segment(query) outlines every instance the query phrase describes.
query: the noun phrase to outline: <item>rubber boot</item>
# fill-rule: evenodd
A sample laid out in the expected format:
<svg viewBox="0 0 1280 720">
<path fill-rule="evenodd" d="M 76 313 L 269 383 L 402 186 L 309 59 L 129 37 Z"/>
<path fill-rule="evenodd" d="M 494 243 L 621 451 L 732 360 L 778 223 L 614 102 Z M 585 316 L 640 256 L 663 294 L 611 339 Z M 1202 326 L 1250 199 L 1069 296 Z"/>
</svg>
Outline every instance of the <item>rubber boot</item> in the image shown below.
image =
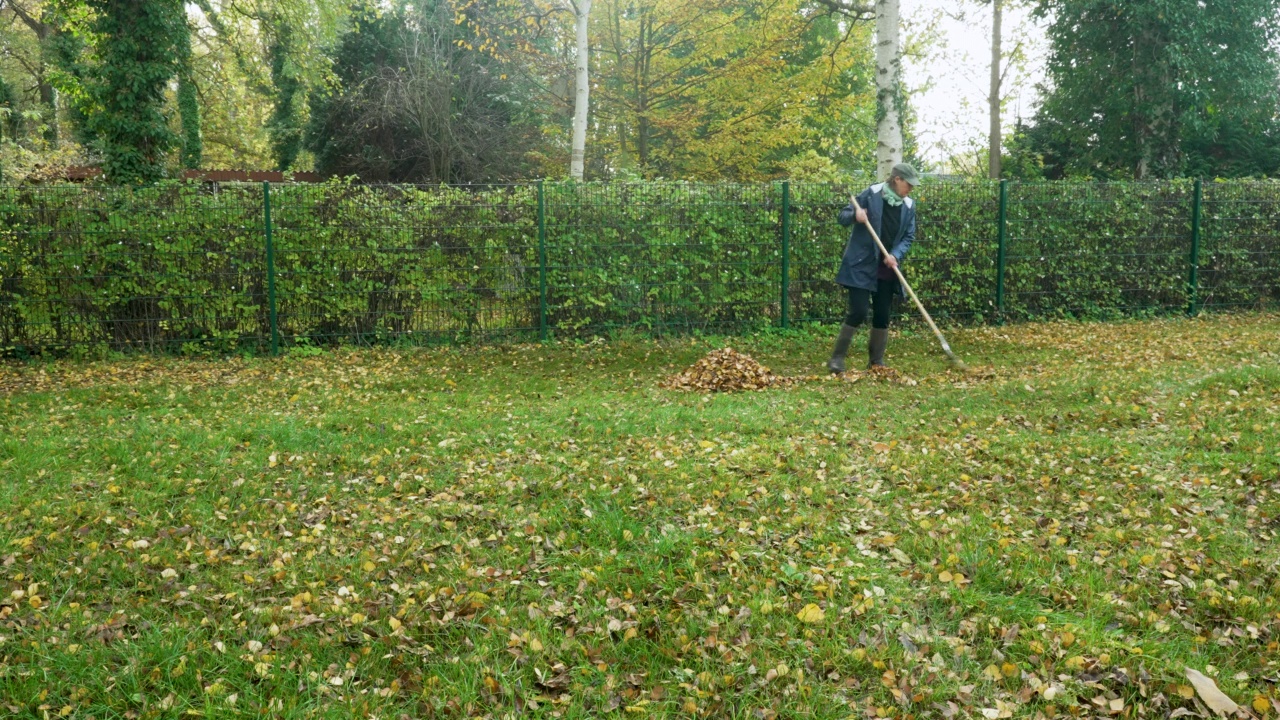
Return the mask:
<svg viewBox="0 0 1280 720">
<path fill-rule="evenodd" d="M 844 372 L 845 368 L 845 360 L 851 341 L 857 327 L 846 324 L 842 324 L 834 346 L 832 355 L 827 364 L 829 371 L 834 374 L 839 374 Z"/>
<path fill-rule="evenodd" d="M 888 330 L 881 328 L 873 328 L 870 332 L 868 343 L 869 359 L 868 367 L 883 367 L 888 338 Z"/>
</svg>

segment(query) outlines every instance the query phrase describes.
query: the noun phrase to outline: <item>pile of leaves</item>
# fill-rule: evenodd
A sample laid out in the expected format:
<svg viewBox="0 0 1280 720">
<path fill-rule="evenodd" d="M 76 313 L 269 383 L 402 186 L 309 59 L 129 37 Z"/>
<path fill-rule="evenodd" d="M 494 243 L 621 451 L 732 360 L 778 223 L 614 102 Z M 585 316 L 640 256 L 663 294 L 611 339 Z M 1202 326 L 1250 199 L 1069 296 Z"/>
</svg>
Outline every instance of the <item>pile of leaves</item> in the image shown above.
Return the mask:
<svg viewBox="0 0 1280 720">
<path fill-rule="evenodd" d="M 705 392 L 728 392 L 744 390 L 762 390 L 768 388 L 794 385 L 799 379 L 779 376 L 747 355 L 727 347 L 713 351 L 682 372 L 666 380 L 661 386 L 670 389 Z"/>
</svg>

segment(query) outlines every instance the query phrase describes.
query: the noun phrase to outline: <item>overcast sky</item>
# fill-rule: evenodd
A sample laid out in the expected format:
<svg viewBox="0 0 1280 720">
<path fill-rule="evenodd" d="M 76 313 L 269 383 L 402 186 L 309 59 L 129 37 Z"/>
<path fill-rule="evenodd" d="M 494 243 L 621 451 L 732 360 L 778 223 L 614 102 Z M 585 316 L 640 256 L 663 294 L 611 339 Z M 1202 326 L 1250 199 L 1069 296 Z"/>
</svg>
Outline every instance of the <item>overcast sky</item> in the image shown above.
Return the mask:
<svg viewBox="0 0 1280 720">
<path fill-rule="evenodd" d="M 908 57 L 904 63 L 905 77 L 918 117 L 916 129 L 921 153 L 934 167 L 967 146 L 985 147 L 988 129 L 987 99 L 990 61 L 991 4 L 972 0 L 900 0 L 905 42 L 921 42 L 923 51 L 919 57 Z M 1024 8 L 1005 8 L 1002 23 L 1003 49 L 1007 53 L 1021 42 L 1027 59 L 1007 74 L 1005 83 L 1006 101 L 1003 126 L 1010 127 L 1018 116 L 1029 117 L 1034 113 L 1036 96 L 1035 85 L 1042 80 L 1045 37 L 1042 25 L 1030 17 L 1029 9 Z"/>
</svg>

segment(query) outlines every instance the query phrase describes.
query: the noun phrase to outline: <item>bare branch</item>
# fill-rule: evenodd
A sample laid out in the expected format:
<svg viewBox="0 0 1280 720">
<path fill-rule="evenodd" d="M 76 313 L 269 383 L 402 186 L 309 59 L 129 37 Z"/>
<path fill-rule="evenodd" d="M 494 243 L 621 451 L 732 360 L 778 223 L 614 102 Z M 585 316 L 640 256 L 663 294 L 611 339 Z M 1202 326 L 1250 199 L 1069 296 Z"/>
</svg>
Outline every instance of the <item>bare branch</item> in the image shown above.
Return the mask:
<svg viewBox="0 0 1280 720">
<path fill-rule="evenodd" d="M 821 8 L 825 15 L 837 15 L 857 21 L 869 21 L 875 19 L 875 10 L 873 4 L 861 4 L 853 0 L 811 0 L 815 7 Z"/>
</svg>

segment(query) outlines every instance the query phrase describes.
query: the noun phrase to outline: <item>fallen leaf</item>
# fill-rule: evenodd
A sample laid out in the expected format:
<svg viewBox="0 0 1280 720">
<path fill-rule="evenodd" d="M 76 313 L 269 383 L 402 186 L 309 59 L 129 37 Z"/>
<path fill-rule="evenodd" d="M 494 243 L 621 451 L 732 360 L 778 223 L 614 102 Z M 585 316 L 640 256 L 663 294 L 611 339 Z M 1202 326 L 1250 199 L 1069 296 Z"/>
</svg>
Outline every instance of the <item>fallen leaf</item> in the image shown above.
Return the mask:
<svg viewBox="0 0 1280 720">
<path fill-rule="evenodd" d="M 1186 676 L 1195 688 L 1201 698 L 1210 709 L 1221 716 L 1235 713 L 1239 710 L 1239 706 L 1220 690 L 1213 680 L 1188 666 L 1185 670 Z"/>
<path fill-rule="evenodd" d="M 805 623 L 816 624 L 823 622 L 825 618 L 825 613 L 817 604 L 809 603 L 797 615 L 798 619 Z"/>
</svg>

